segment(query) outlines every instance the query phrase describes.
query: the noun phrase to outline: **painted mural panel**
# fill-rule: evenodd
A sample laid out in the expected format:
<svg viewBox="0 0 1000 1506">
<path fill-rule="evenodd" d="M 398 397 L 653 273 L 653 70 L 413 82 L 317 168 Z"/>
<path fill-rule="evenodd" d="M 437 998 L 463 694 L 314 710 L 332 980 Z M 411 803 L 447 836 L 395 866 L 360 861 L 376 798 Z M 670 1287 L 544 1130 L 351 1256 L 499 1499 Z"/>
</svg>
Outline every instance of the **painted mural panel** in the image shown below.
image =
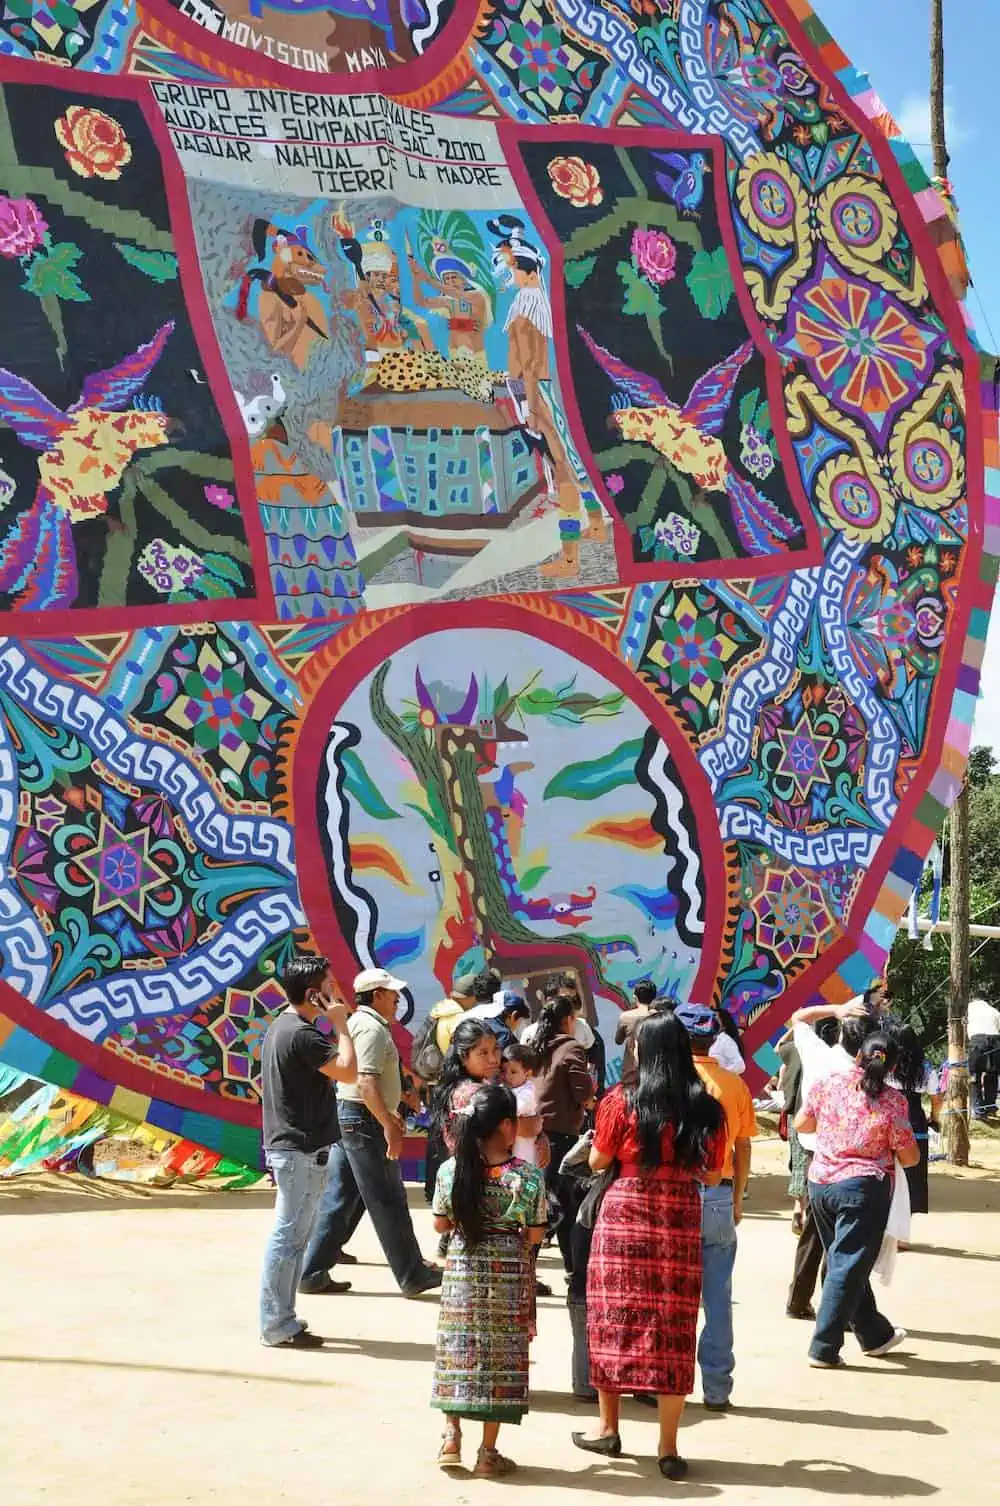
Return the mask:
<svg viewBox="0 0 1000 1506">
<path fill-rule="evenodd" d="M 234 466 L 226 429 L 203 370 L 216 354 L 207 340 L 203 351 L 184 294 L 176 239 L 157 139 L 139 103 L 130 99 L 102 99 L 22 81 L 0 89 L 0 166 L 6 193 L 0 205 L 0 398 L 3 517 L 0 521 L 0 605 L 10 612 L 35 612 L 148 606 L 151 602 L 254 598 L 252 554 L 236 499 Z"/>
<path fill-rule="evenodd" d="M 572 632 L 526 619 L 522 630 L 478 628 L 456 638 L 450 629 L 427 633 L 394 654 L 348 695 L 329 731 L 319 782 L 318 828 L 340 933 L 352 954 L 406 974 L 415 1000 L 429 999 L 444 978 L 483 967 L 492 957 L 508 976 L 522 978 L 561 966 L 575 969 L 594 999 L 624 1003 L 634 982 L 651 977 L 665 995 L 686 996 L 698 973 L 709 905 L 708 874 L 722 880 L 713 836 L 700 843 L 685 802 L 684 784 L 641 692 L 633 702 L 610 655 L 603 675 L 599 661 L 581 667 Z"/>
<path fill-rule="evenodd" d="M 0 611 L 0 1058 L 18 1084 L 53 1084 L 68 1147 L 91 1145 L 108 1124 L 142 1120 L 170 1138 L 177 1168 L 255 1161 L 260 1044 L 293 946 L 327 949 L 344 986 L 360 964 L 383 963 L 410 980 L 401 1031 L 412 1030 L 461 969 L 489 959 L 525 985 L 554 967 L 574 967 L 605 1029 L 640 976 L 673 996 L 723 1001 L 744 1023 L 758 1073 L 796 1003 L 860 990 L 879 968 L 966 757 L 990 602 L 997 503 L 984 492 L 984 444 L 996 444 L 996 411 L 960 301 L 968 279 L 954 222 L 872 93 L 799 0 L 686 0 L 664 7 L 568 0 L 297 6 L 158 0 L 43 6 L 33 0 L 0 20 Z"/>
</svg>

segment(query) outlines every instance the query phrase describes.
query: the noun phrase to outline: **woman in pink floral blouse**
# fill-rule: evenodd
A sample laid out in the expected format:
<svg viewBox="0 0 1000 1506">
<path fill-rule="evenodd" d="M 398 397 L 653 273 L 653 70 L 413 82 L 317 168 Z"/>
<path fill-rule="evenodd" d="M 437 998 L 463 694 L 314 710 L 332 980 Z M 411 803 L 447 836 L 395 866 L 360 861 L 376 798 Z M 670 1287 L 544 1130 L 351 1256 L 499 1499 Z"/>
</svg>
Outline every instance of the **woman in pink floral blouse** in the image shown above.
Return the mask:
<svg viewBox="0 0 1000 1506">
<path fill-rule="evenodd" d="M 836 1368 L 844 1363 L 840 1354 L 847 1326 L 851 1327 L 866 1355 L 884 1355 L 905 1339 L 905 1330 L 897 1329 L 878 1311 L 870 1280 L 888 1220 L 896 1158 L 905 1169 L 919 1162 L 919 1151 L 910 1126 L 905 1095 L 885 1084 L 895 1065 L 896 1048 L 886 1036 L 878 1032 L 865 1040 L 852 1071 L 827 1077 L 812 1087 L 795 1120 L 795 1131 L 816 1134 L 816 1149 L 809 1175 L 809 1198 L 827 1258 L 827 1273 L 810 1349 L 810 1363 L 817 1368 Z"/>
</svg>

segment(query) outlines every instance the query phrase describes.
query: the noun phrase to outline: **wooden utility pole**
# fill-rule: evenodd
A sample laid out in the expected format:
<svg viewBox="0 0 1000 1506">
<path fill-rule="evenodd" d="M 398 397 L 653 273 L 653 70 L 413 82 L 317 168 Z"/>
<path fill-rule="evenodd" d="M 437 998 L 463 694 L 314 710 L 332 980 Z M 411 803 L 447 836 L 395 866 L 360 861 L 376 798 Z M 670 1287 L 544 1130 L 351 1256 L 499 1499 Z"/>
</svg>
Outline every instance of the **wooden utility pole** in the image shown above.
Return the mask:
<svg viewBox="0 0 1000 1506">
<path fill-rule="evenodd" d="M 945 64 L 943 0 L 931 0 L 930 37 L 930 79 L 931 141 L 933 153 L 933 171 L 936 178 L 947 181 L 950 161 L 946 140 L 945 101 Z"/>
<path fill-rule="evenodd" d="M 966 777 L 951 812 L 950 875 L 951 956 L 948 1019 L 948 1061 L 954 1064 L 949 1068 L 944 1133 L 947 1160 L 954 1165 L 968 1165 L 969 1149 L 968 1087 L 966 1023 L 970 984 L 969 805 L 968 781 Z M 950 159 L 947 147 L 945 109 L 945 57 L 943 0 L 931 0 L 930 25 L 930 95 L 931 139 L 934 177 L 947 184 Z"/>
<path fill-rule="evenodd" d="M 969 837 L 969 785 L 966 777 L 951 812 L 950 873 L 951 961 L 950 966 L 948 1021 L 948 1061 L 953 1064 L 949 1069 L 944 1121 L 944 1138 L 946 1157 L 951 1165 L 967 1166 L 969 1159 L 969 1124 L 966 1020 L 970 985 L 970 928 Z"/>
</svg>

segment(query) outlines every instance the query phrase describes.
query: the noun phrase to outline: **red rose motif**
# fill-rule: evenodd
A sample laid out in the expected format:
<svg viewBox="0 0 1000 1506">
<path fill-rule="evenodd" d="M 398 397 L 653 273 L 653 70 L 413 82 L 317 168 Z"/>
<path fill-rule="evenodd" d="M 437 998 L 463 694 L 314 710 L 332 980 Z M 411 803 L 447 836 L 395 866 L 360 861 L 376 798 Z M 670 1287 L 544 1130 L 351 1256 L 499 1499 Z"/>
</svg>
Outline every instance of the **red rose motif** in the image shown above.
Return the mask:
<svg viewBox="0 0 1000 1506">
<path fill-rule="evenodd" d="M 65 152 L 66 160 L 73 171 L 82 177 L 96 177 L 108 180 L 120 179 L 122 169 L 131 160 L 132 150 L 124 131 L 120 124 L 102 111 L 78 105 L 70 105 L 63 116 L 55 121 L 55 133 Z"/>
<path fill-rule="evenodd" d="M 559 157 L 553 159 L 548 165 L 548 174 L 554 190 L 557 195 L 568 200 L 577 207 L 588 207 L 600 204 L 604 197 L 599 174 L 596 168 L 579 157 Z"/>
<path fill-rule="evenodd" d="M 10 259 L 20 258 L 30 255 L 42 245 L 48 225 L 31 199 L 14 199 L 0 194 L 0 256 Z"/>
</svg>

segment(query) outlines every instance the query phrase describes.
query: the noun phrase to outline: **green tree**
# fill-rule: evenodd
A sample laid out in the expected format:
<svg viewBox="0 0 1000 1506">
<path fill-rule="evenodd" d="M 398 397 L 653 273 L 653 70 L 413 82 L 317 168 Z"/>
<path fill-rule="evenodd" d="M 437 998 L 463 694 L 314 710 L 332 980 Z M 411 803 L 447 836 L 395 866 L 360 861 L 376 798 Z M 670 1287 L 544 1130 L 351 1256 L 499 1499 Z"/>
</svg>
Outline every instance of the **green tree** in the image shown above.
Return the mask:
<svg viewBox="0 0 1000 1506">
<path fill-rule="evenodd" d="M 934 1056 L 943 1056 L 947 1040 L 949 950 L 947 934 L 936 935 L 932 950 L 926 952 L 920 942 L 911 941 L 903 928 L 898 936 L 891 955 L 888 972 L 889 990 L 898 1012 L 912 1021 Z M 970 890 L 972 919 L 990 925 L 1000 925 L 1000 776 L 997 772 L 997 761 L 989 747 L 973 748 L 969 764 Z M 972 939 L 971 986 L 973 996 L 980 995 L 993 1001 L 1000 1000 L 1000 939 Z M 920 913 L 928 912 L 932 883 L 930 873 L 925 873 L 921 886 Z M 951 870 L 945 849 L 942 919 L 948 919 L 948 887 Z"/>
</svg>

